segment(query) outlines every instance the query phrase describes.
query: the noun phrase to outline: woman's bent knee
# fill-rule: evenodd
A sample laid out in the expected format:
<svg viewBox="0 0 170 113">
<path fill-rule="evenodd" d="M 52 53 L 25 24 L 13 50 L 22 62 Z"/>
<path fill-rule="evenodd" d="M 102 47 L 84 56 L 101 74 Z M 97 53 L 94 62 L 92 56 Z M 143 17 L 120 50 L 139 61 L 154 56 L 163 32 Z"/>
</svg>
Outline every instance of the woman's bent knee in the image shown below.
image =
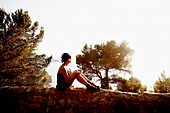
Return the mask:
<svg viewBox="0 0 170 113">
<path fill-rule="evenodd" d="M 81 74 L 81 71 L 77 70 L 76 69 L 73 73 L 77 75 Z"/>
<path fill-rule="evenodd" d="M 75 70 L 76 71 L 72 71 L 74 72 L 69 76 L 69 78 L 74 79 L 79 75 L 81 74 Z"/>
</svg>

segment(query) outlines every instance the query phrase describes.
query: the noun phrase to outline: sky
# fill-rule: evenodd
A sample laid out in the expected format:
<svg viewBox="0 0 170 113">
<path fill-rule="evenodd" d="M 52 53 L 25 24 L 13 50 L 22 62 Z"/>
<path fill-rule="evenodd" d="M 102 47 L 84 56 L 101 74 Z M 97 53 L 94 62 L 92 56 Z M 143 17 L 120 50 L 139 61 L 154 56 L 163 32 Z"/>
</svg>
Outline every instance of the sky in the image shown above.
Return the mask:
<svg viewBox="0 0 170 113">
<path fill-rule="evenodd" d="M 70 64 L 72 70 L 76 69 L 76 55 L 81 53 L 82 48 L 85 44 L 92 45 L 104 43 L 111 40 L 115 40 L 117 43 L 121 43 L 124 40 L 128 42 L 130 47 L 135 51 L 131 64 L 132 64 L 132 68 L 133 76 L 139 78 L 142 82 L 143 85 L 148 85 L 148 87 L 152 86 L 164 70 L 169 78 L 170 72 L 170 54 L 169 50 L 170 46 L 170 0 L 0 0 L 0 7 L 3 7 L 7 13 L 11 13 L 16 11 L 18 9 L 22 8 L 23 10 L 28 12 L 33 22 L 38 21 L 40 26 L 43 26 L 45 30 L 45 34 L 43 40 L 38 47 L 37 53 L 41 54 L 44 53 L 49 56 L 53 55 L 54 59 L 60 60 L 57 62 L 52 62 L 47 69 L 50 75 L 52 76 L 53 86 L 56 84 L 56 75 L 58 68 L 61 64 L 60 62 L 62 53 L 67 52 L 72 55 L 72 64 Z"/>
</svg>

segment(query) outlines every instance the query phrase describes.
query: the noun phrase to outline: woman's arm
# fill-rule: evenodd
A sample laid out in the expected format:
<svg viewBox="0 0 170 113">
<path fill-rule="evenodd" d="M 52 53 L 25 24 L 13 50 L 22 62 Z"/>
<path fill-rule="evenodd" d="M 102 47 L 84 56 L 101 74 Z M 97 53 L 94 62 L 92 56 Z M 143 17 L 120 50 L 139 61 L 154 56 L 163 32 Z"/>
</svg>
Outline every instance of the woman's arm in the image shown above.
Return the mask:
<svg viewBox="0 0 170 113">
<path fill-rule="evenodd" d="M 74 70 L 78 72 L 76 73 L 80 73 L 81 75 L 82 71 L 83 70 Z M 70 74 L 73 73 L 69 67 Z"/>
<path fill-rule="evenodd" d="M 66 82 L 70 81 L 69 80 L 68 74 L 66 68 L 63 66 L 62 65 L 59 71 L 59 73 L 62 73 Z"/>
<path fill-rule="evenodd" d="M 70 68 L 69 67 L 70 75 L 72 72 Z"/>
</svg>

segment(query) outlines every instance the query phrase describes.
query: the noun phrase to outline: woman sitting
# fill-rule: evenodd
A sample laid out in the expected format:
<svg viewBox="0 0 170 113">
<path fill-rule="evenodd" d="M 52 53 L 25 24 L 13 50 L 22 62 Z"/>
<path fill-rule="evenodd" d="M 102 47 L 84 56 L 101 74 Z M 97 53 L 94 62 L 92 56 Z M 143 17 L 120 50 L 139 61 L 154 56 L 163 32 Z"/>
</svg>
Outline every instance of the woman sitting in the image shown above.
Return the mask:
<svg viewBox="0 0 170 113">
<path fill-rule="evenodd" d="M 71 86 L 75 79 L 77 79 L 80 83 L 84 84 L 87 88 L 87 90 L 100 90 L 100 88 L 93 83 L 91 82 L 90 81 L 87 77 L 83 75 L 81 70 L 76 70 L 72 72 L 70 68 L 68 66 L 69 63 L 71 63 L 71 57 L 68 53 L 64 53 L 61 58 L 62 58 L 62 63 L 63 63 L 60 67 L 57 74 L 57 89 L 62 90 L 63 90 L 63 91 L 68 89 Z"/>
</svg>

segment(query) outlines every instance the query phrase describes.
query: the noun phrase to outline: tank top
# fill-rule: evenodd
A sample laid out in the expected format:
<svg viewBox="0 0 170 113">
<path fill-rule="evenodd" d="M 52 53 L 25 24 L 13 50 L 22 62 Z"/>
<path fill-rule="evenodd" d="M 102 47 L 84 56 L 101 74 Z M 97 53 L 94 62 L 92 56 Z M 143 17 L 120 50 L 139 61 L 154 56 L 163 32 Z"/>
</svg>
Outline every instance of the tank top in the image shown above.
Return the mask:
<svg viewBox="0 0 170 113">
<path fill-rule="evenodd" d="M 63 75 L 64 74 L 62 74 L 58 72 L 57 75 L 57 84 L 58 84 L 63 81 L 65 81 L 65 79 Z M 67 72 L 69 76 L 71 74 Z"/>
</svg>

